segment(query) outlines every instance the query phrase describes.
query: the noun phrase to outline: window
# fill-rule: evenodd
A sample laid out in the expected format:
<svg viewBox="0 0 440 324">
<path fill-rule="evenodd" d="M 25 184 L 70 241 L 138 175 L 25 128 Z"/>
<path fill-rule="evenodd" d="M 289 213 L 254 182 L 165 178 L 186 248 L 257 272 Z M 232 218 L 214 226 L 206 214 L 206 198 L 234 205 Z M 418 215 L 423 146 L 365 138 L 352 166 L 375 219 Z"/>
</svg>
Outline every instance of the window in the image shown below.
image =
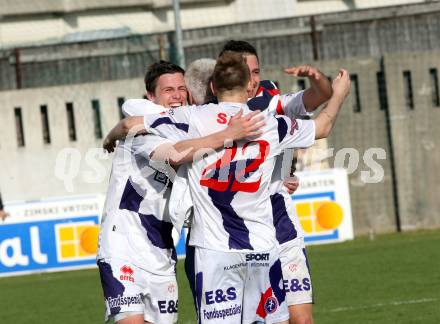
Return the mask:
<svg viewBox="0 0 440 324">
<path fill-rule="evenodd" d="M 437 69 L 436 68 L 432 68 L 429 70 L 431 83 L 432 103 L 434 107 L 440 107 L 440 101 L 439 86 Z"/>
<path fill-rule="evenodd" d="M 357 113 L 361 112 L 361 106 L 359 89 L 359 85 L 358 78 L 357 74 L 354 74 L 350 75 L 354 97 L 353 110 L 356 114 Z"/>
<path fill-rule="evenodd" d="M 15 119 L 16 131 L 17 143 L 19 147 L 24 147 L 25 145 L 24 132 L 22 116 L 21 108 L 17 107 L 15 108 L 14 109 Z"/>
<path fill-rule="evenodd" d="M 412 85 L 411 72 L 409 71 L 405 71 L 403 72 L 404 84 L 404 89 L 405 101 L 406 107 L 410 110 L 414 110 L 414 103 L 413 96 Z"/>
<path fill-rule="evenodd" d="M 94 128 L 95 138 L 98 139 L 102 139 L 101 117 L 100 114 L 100 104 L 99 100 L 95 99 L 94 98 L 91 102 L 93 111 Z"/>
<path fill-rule="evenodd" d="M 379 71 L 376 75 L 377 83 L 378 96 L 379 98 L 380 110 L 387 110 L 388 108 L 388 104 L 387 93 L 385 75 L 383 71 Z"/>
<path fill-rule="evenodd" d="M 66 103 L 67 120 L 68 124 L 68 128 L 69 140 L 71 141 L 75 141 L 77 140 L 76 131 L 74 114 L 74 110 L 73 103 Z"/>
<path fill-rule="evenodd" d="M 41 105 L 40 108 L 41 121 L 42 125 L 43 140 L 45 144 L 50 144 L 51 142 L 49 125 L 49 121 L 48 114 L 47 105 Z"/>
<path fill-rule="evenodd" d="M 123 119 L 124 118 L 123 109 L 122 111 L 122 106 L 125 100 L 125 98 L 123 97 L 119 97 L 117 98 L 117 102 L 119 109 L 119 113 L 120 119 Z"/>
<path fill-rule="evenodd" d="M 305 90 L 306 88 L 306 83 L 305 79 L 298 79 L 297 82 L 297 86 L 299 90 Z"/>
</svg>

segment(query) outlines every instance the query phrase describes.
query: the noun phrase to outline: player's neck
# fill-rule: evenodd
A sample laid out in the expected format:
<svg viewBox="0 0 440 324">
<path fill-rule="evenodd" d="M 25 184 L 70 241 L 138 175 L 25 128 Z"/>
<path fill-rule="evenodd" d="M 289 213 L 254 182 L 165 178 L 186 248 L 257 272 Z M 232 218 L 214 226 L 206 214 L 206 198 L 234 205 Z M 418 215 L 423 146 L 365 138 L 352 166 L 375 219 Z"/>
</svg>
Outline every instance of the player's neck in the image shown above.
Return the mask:
<svg viewBox="0 0 440 324">
<path fill-rule="evenodd" d="M 226 91 L 222 93 L 218 93 L 218 102 L 227 102 L 242 103 L 246 103 L 248 99 L 247 92 L 245 91 Z"/>
</svg>

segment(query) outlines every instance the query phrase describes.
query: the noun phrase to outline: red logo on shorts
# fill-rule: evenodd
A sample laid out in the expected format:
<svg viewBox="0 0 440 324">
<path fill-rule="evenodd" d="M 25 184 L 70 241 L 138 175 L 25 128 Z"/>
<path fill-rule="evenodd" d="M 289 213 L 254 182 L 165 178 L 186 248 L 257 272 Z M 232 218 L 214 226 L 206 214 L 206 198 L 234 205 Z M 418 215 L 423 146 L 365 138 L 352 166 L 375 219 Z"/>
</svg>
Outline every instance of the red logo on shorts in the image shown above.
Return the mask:
<svg viewBox="0 0 440 324">
<path fill-rule="evenodd" d="M 274 297 L 273 294 L 272 288 L 268 288 L 265 292 L 261 294 L 261 296 L 259 304 L 255 313 L 264 319 L 269 314 L 271 314 L 275 312 L 279 306 L 277 298 Z"/>
<path fill-rule="evenodd" d="M 124 266 L 120 268 L 121 273 L 120 278 L 121 281 L 128 281 L 133 282 L 135 281 L 133 277 L 134 271 L 130 266 L 124 265 Z"/>
<path fill-rule="evenodd" d="M 297 131 L 299 128 L 298 123 L 294 117 L 292 120 L 291 118 L 291 129 L 290 134 L 293 135 L 296 129 Z"/>
<path fill-rule="evenodd" d="M 288 267 L 291 272 L 295 272 L 298 268 L 298 265 L 296 264 L 291 263 Z"/>
<path fill-rule="evenodd" d="M 174 284 L 170 284 L 168 287 L 168 292 L 170 293 L 174 293 L 176 290 L 176 286 Z"/>
</svg>

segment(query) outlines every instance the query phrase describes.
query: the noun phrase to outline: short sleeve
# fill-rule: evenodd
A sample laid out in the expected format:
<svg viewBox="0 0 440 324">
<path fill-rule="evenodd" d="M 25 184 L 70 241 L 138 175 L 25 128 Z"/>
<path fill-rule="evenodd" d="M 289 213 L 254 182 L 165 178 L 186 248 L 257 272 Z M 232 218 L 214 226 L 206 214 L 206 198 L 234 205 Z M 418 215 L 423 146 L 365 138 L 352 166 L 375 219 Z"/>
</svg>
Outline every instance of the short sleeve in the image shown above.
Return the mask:
<svg viewBox="0 0 440 324">
<path fill-rule="evenodd" d="M 142 135 L 134 137 L 131 144 L 131 150 L 134 155 L 140 155 L 148 159 L 150 158 L 152 152 L 153 152 L 161 145 L 165 144 L 169 144 L 173 145 L 175 142 L 169 139 L 161 137 L 156 135 L 150 134 L 145 134 L 147 135 Z"/>
<path fill-rule="evenodd" d="M 124 117 L 137 116 L 143 116 L 147 114 L 157 114 L 167 110 L 162 106 L 158 105 L 149 100 L 143 99 L 129 99 L 124 102 L 122 106 L 122 110 Z"/>
<path fill-rule="evenodd" d="M 178 108 L 170 109 L 167 111 L 160 114 L 146 115 L 144 117 L 144 123 L 145 129 L 150 133 L 173 140 L 177 141 L 181 140 L 190 139 L 191 137 L 189 133 L 192 108 L 192 106 L 183 106 Z"/>
<path fill-rule="evenodd" d="M 279 141 L 281 149 L 294 148 L 305 148 L 309 147 L 313 145 L 315 140 L 315 122 L 312 120 L 300 120 L 290 118 L 286 116 L 278 116 L 276 117 L 278 124 L 278 131 Z"/>
<path fill-rule="evenodd" d="M 303 90 L 298 92 L 289 94 L 285 94 L 280 96 L 281 105 L 285 115 L 291 118 L 296 118 L 299 116 L 304 115 L 308 115 L 303 102 L 303 96 L 304 92 Z"/>
</svg>

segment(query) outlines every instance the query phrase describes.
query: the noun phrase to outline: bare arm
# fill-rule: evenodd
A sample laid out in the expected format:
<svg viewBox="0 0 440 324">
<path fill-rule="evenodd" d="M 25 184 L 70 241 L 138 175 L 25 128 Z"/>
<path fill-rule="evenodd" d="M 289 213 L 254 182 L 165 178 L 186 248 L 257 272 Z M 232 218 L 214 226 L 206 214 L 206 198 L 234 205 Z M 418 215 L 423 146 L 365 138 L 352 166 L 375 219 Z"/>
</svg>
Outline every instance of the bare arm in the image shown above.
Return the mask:
<svg viewBox="0 0 440 324">
<path fill-rule="evenodd" d="M 341 69 L 337 77 L 333 81 L 332 86 L 333 90 L 333 94 L 326 106 L 322 109 L 318 115 L 314 120 L 315 124 L 315 139 L 319 139 L 328 137 L 335 123 L 338 114 L 346 97 L 348 96 L 350 89 L 350 78 L 349 74 L 345 69 Z"/>
<path fill-rule="evenodd" d="M 304 91 L 303 98 L 303 102 L 307 112 L 312 112 L 315 110 L 321 105 L 326 102 L 331 98 L 332 94 L 332 87 L 329 81 L 325 75 L 317 69 L 311 66 L 307 65 L 303 65 L 299 66 L 285 69 L 285 73 L 296 76 L 303 77 L 308 77 L 310 81 L 311 86 Z"/>
<path fill-rule="evenodd" d="M 152 154 L 152 159 L 157 160 L 167 160 L 174 165 L 178 165 L 193 161 L 193 157 L 196 152 L 203 149 L 216 149 L 224 147 L 226 141 L 237 140 L 247 137 L 259 136 L 263 133 L 259 129 L 264 126 L 263 116 L 255 116 L 260 113 L 257 110 L 244 116 L 242 110 L 238 114 L 231 118 L 227 128 L 223 130 L 201 138 L 184 140 L 173 145 L 169 144 L 165 144 L 158 147 Z"/>
<path fill-rule="evenodd" d="M 144 118 L 141 116 L 134 117 L 127 117 L 118 122 L 118 123 L 109 133 L 104 140 L 103 144 L 103 148 L 110 153 L 113 152 L 116 145 L 116 141 L 120 140 L 125 139 L 129 132 L 133 132 L 133 135 L 137 134 L 146 133 L 144 125 Z"/>
</svg>

